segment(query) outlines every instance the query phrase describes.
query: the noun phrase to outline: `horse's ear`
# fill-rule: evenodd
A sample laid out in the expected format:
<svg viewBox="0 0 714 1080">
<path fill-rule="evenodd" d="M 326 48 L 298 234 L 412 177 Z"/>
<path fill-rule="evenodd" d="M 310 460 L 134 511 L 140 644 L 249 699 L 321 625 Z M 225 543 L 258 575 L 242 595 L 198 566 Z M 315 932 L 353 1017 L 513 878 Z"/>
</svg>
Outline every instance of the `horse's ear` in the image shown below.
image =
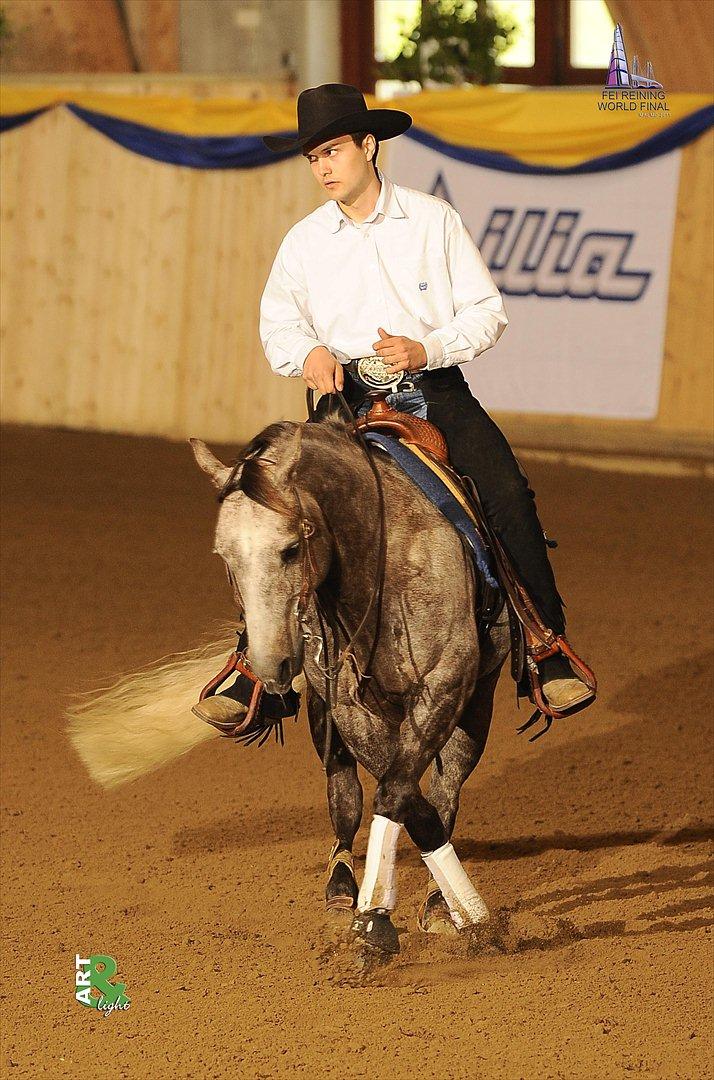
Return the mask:
<svg viewBox="0 0 714 1080">
<path fill-rule="evenodd" d="M 190 437 L 189 441 L 198 465 L 210 478 L 215 487 L 219 489 L 223 487 L 231 473 L 231 468 L 225 465 L 213 454 L 202 440 Z"/>
</svg>

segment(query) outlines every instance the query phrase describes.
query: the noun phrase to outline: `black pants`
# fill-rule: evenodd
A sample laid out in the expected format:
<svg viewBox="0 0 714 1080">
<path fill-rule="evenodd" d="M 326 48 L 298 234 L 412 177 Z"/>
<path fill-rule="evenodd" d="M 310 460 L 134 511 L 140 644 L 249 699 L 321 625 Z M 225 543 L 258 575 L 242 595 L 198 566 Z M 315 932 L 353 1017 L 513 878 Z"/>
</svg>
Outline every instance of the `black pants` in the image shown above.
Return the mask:
<svg viewBox="0 0 714 1080">
<path fill-rule="evenodd" d="M 461 474 L 468 475 L 475 482 L 487 518 L 512 560 L 541 617 L 547 626 L 559 635 L 565 632 L 564 602 L 558 593 L 535 503 L 535 496 L 503 433 L 471 393 L 461 371 L 456 367 L 426 373 L 418 383 L 427 404 L 427 418 L 439 428 L 446 438 L 453 467 Z M 345 372 L 345 398 L 353 409 L 357 409 L 366 396 L 361 386 Z"/>
</svg>

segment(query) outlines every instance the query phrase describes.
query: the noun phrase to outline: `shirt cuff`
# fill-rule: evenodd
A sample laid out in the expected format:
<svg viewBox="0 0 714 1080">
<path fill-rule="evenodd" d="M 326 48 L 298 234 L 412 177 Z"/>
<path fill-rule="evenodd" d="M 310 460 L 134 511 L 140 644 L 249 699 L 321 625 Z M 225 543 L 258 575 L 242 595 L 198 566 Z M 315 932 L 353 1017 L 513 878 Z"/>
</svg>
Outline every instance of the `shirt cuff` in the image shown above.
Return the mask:
<svg viewBox="0 0 714 1080">
<path fill-rule="evenodd" d="M 432 370 L 440 368 L 443 364 L 445 356 L 445 350 L 444 345 L 437 331 L 432 331 L 421 341 L 426 353 L 427 361 L 425 370 Z"/>
<path fill-rule="evenodd" d="M 458 333 L 449 327 L 445 327 L 431 332 L 421 341 L 427 353 L 427 361 L 426 370 L 435 370 L 449 366 L 456 362 L 453 357 L 453 351 L 449 353 L 449 348 L 457 339 Z"/>
<path fill-rule="evenodd" d="M 312 341 L 308 348 L 301 347 L 298 353 L 299 358 L 295 362 L 296 367 L 299 369 L 298 372 L 301 376 L 307 358 L 313 350 L 319 347 L 325 347 L 322 342 L 316 341 Z"/>
</svg>

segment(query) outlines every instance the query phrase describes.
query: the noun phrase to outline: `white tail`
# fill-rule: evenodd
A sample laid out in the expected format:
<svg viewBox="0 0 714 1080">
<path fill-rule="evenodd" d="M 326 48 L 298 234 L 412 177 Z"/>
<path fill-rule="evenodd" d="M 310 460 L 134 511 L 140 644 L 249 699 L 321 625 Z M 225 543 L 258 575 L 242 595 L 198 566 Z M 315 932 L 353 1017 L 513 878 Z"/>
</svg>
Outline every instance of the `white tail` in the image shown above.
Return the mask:
<svg viewBox="0 0 714 1080">
<path fill-rule="evenodd" d="M 112 685 L 85 695 L 67 710 L 69 738 L 92 778 L 105 788 L 112 788 L 137 778 L 166 764 L 211 738 L 220 737 L 218 732 L 190 712 L 202 688 L 223 666 L 236 644 L 235 632 L 226 629 L 220 639 L 198 648 L 158 660 L 141 671 L 123 676 Z"/>
</svg>

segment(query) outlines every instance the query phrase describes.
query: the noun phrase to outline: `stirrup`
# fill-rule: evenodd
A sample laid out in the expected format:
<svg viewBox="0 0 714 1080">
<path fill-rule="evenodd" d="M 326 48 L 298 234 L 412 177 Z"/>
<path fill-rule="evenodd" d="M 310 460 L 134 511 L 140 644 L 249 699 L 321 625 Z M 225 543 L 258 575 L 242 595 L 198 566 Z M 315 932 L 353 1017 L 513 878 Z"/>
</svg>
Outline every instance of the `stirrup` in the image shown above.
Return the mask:
<svg viewBox="0 0 714 1080">
<path fill-rule="evenodd" d="M 528 697 L 532 704 L 536 705 L 535 711 L 525 723 L 516 729 L 520 735 L 528 730 L 543 717 L 546 725 L 529 738 L 529 742 L 535 741 L 550 730 L 553 720 L 572 716 L 595 702 L 597 691 L 597 681 L 594 672 L 574 651 L 564 635 L 557 635 L 550 631 L 546 631 L 551 639 L 550 645 L 537 640 L 526 630 L 525 634 L 527 641 L 525 649 L 526 653 L 526 667 L 529 688 Z M 564 655 L 578 671 L 584 683 L 592 693 L 584 700 L 564 710 L 559 710 L 550 705 L 544 695 L 540 670 L 538 664 L 544 660 L 558 654 Z"/>
<path fill-rule="evenodd" d="M 210 696 L 215 695 L 218 690 L 234 672 L 248 677 L 254 685 L 247 711 L 239 721 L 232 725 L 228 725 L 211 721 L 204 721 L 217 728 L 224 737 L 240 737 L 255 721 L 260 707 L 264 691 L 264 685 L 253 672 L 249 661 L 245 653 L 240 647 L 241 632 L 239 631 L 239 643 L 235 650 L 230 655 L 223 669 L 204 686 L 199 696 L 199 702 Z"/>
</svg>

